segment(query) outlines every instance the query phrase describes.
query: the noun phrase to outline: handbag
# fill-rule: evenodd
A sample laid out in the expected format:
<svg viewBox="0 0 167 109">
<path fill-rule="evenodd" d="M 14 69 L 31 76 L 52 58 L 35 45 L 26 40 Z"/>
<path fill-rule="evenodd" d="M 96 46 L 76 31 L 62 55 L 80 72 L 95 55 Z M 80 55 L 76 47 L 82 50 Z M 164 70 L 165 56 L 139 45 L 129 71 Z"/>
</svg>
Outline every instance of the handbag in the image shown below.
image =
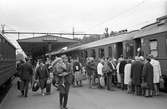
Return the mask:
<svg viewBox="0 0 167 109">
<path fill-rule="evenodd" d="M 165 86 L 164 85 L 164 79 L 162 78 L 160 78 L 160 87 L 162 90 Z"/>
<path fill-rule="evenodd" d="M 32 90 L 33 91 L 35 92 L 38 91 L 39 87 L 39 83 L 40 82 L 36 81 L 33 83 Z"/>
<path fill-rule="evenodd" d="M 100 84 L 103 88 L 105 85 L 104 77 L 100 77 Z"/>
</svg>

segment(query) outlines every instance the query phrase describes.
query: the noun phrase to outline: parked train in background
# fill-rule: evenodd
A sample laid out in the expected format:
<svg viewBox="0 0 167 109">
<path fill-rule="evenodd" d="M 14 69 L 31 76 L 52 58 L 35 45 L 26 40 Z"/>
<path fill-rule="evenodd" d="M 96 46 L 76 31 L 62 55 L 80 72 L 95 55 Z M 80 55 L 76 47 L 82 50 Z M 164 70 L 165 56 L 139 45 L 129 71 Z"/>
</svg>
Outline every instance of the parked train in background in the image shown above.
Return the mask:
<svg viewBox="0 0 167 109">
<path fill-rule="evenodd" d="M 140 48 L 143 52 L 145 58 L 148 54 L 152 54 L 154 57 L 156 59 L 160 61 L 162 72 L 162 74 L 165 80 L 165 84 L 164 85 L 167 91 L 167 16 L 162 16 L 164 17 L 157 18 L 155 23 L 150 24 L 141 28 L 141 29 L 129 32 L 127 32 L 108 37 L 100 40 L 85 44 L 71 48 L 68 49 L 62 52 L 56 52 L 54 53 L 52 52 L 53 55 L 60 55 L 65 53 L 66 54 L 72 57 L 74 57 L 79 56 L 81 61 L 83 61 L 88 57 L 100 58 L 105 57 L 109 57 L 118 59 L 121 55 L 126 58 L 134 58 L 137 54 L 137 49 Z"/>
<path fill-rule="evenodd" d="M 11 79 L 16 72 L 16 49 L 9 41 L 1 32 L 0 35 L 0 91 L 3 91 L 3 87 L 4 88 L 8 87 L 9 83 L 10 85 Z"/>
</svg>

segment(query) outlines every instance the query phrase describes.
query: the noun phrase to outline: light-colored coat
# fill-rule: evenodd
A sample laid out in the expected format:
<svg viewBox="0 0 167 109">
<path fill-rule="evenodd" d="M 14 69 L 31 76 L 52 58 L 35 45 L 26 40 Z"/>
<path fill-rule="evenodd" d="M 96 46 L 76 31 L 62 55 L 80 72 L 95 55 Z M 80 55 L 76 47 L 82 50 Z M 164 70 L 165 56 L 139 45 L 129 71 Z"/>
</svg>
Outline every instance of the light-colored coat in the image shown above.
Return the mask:
<svg viewBox="0 0 167 109">
<path fill-rule="evenodd" d="M 154 74 L 153 79 L 153 83 L 159 83 L 160 82 L 161 70 L 160 64 L 159 61 L 155 60 L 156 59 L 151 59 L 151 62 L 150 62 L 153 67 L 153 76 Z"/>
<path fill-rule="evenodd" d="M 98 63 L 97 68 L 97 72 L 99 75 L 103 75 L 103 69 L 102 71 L 103 67 L 103 64 L 102 63 Z"/>
<path fill-rule="evenodd" d="M 131 64 L 126 64 L 124 70 L 124 84 L 129 84 L 131 81 L 131 76 L 130 78 L 131 72 Z"/>
<path fill-rule="evenodd" d="M 118 63 L 116 67 L 117 71 L 117 79 L 118 83 L 121 83 L 121 79 L 120 75 L 119 68 L 120 63 Z"/>
</svg>

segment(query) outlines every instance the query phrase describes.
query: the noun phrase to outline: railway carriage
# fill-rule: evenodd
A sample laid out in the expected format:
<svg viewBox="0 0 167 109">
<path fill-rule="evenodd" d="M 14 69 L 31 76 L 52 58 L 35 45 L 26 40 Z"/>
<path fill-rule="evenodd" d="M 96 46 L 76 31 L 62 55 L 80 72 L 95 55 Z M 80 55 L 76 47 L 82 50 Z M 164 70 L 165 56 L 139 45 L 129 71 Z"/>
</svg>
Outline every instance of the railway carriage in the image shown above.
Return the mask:
<svg viewBox="0 0 167 109">
<path fill-rule="evenodd" d="M 16 73 L 16 60 L 15 62 L 16 58 L 15 51 L 16 49 L 8 40 L 4 35 L 0 33 L 0 88 L 5 87 L 6 87 L 6 84 L 7 86 L 10 82 L 11 77 Z"/>
<path fill-rule="evenodd" d="M 162 74 L 165 80 L 165 86 L 167 90 L 167 16 L 162 16 L 164 17 L 157 18 L 156 22 L 143 27 L 141 29 L 133 31 L 120 34 L 106 38 L 96 41 L 81 45 L 76 47 L 70 48 L 65 51 L 61 52 L 58 52 L 54 55 L 59 54 L 63 54 L 65 53 L 70 56 L 73 57 L 79 56 L 81 61 L 81 62 L 85 63 L 84 60 L 88 57 L 100 58 L 105 57 L 110 57 L 118 59 L 121 55 L 126 58 L 134 58 L 137 54 L 137 48 L 142 48 L 140 49 L 144 52 L 144 56 L 147 56 L 148 54 L 152 54 L 156 59 L 160 61 L 162 72 Z"/>
</svg>

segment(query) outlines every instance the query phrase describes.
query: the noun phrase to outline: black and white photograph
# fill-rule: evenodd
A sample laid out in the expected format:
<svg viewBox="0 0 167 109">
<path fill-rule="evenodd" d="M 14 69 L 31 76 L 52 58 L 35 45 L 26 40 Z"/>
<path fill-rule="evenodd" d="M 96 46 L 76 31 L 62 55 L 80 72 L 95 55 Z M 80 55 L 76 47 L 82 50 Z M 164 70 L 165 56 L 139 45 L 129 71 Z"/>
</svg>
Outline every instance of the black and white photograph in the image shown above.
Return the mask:
<svg viewBox="0 0 167 109">
<path fill-rule="evenodd" d="M 0 0 L 0 109 L 167 109 L 167 0 Z"/>
</svg>

